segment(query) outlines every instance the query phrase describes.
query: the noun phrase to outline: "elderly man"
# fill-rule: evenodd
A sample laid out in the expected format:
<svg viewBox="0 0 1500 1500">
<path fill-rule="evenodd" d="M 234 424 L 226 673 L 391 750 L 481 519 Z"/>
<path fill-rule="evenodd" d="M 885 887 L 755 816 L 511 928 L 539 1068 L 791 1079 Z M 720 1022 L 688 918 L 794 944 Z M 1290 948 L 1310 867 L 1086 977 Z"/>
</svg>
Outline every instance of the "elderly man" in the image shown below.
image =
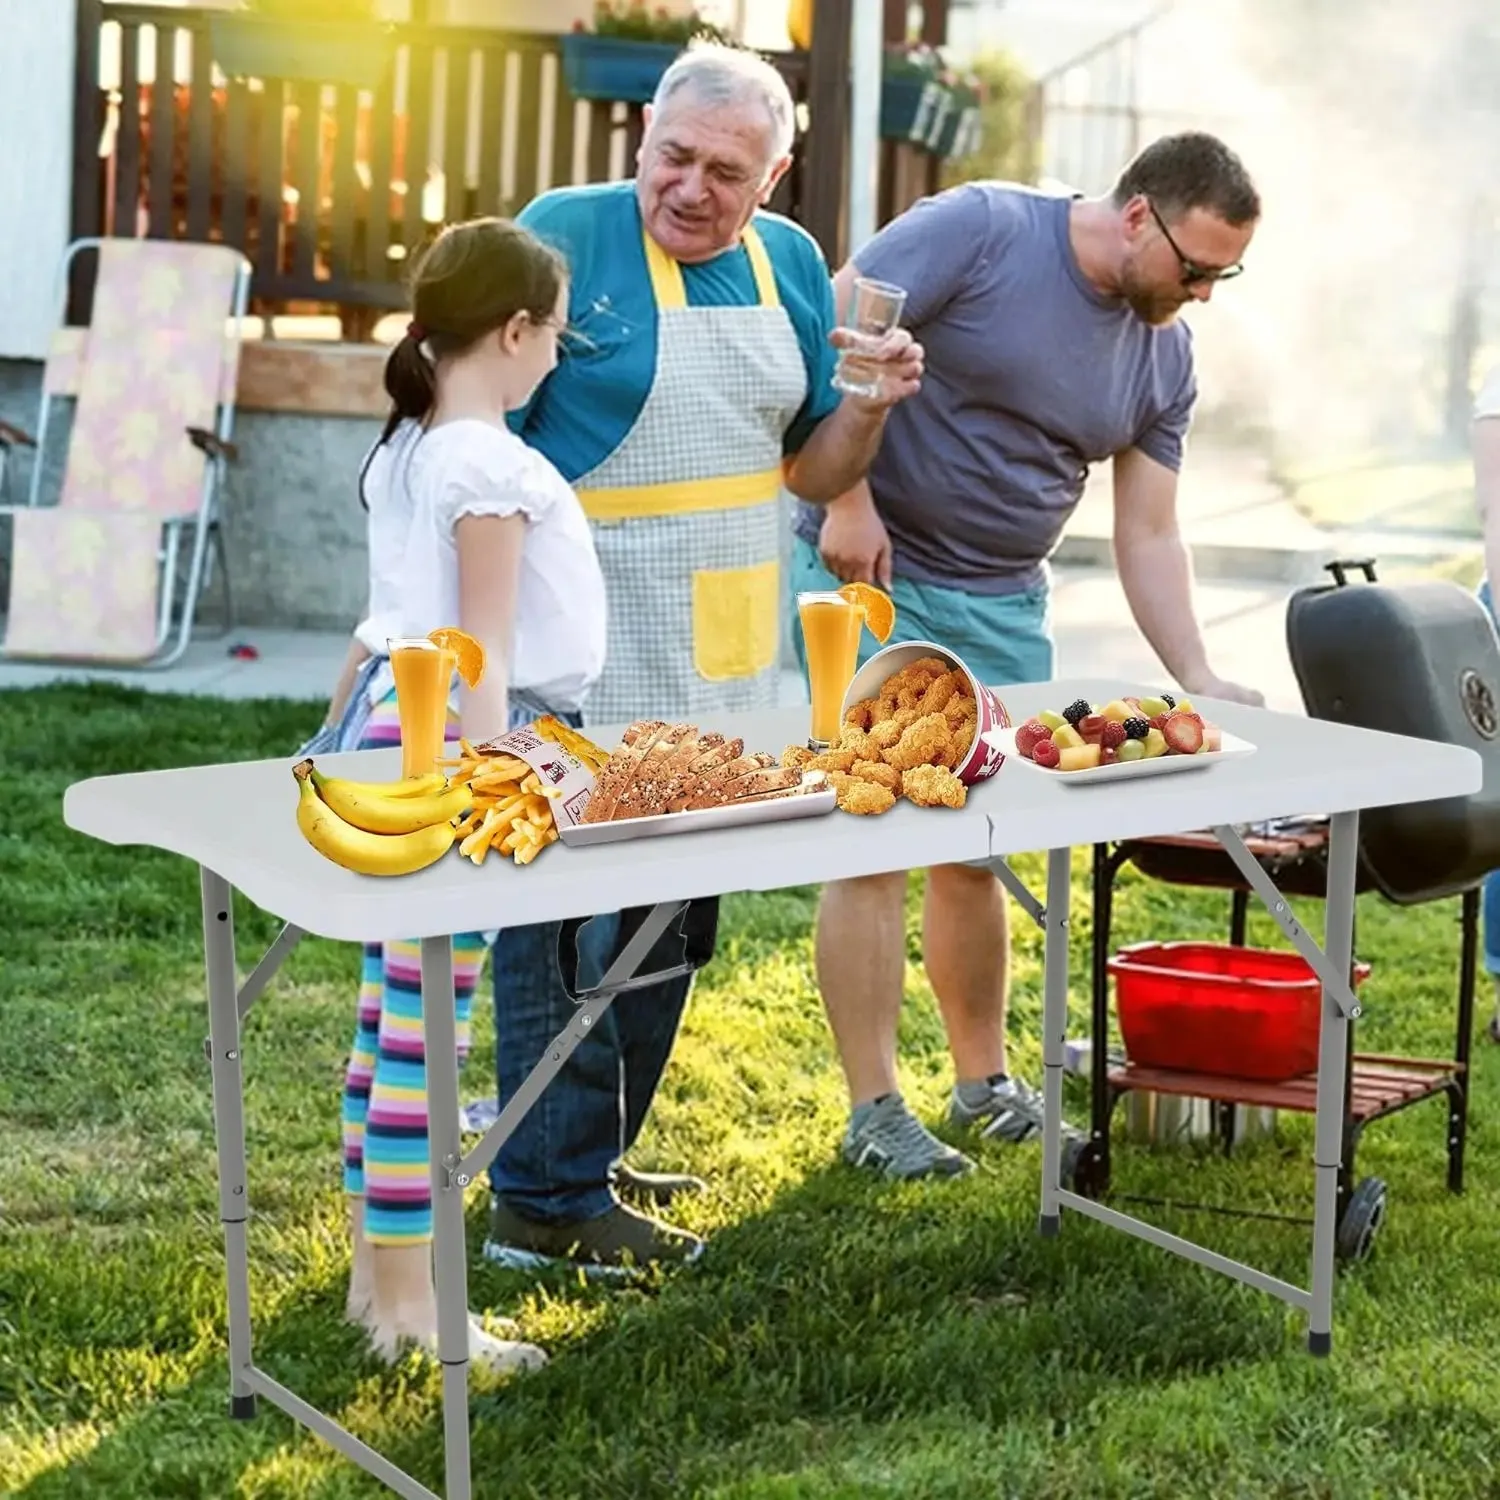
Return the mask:
<svg viewBox="0 0 1500 1500">
<path fill-rule="evenodd" d="M 1261 696 L 1213 674 L 1194 613 L 1190 563 L 1175 517 L 1176 478 L 1196 393 L 1190 337 L 1177 312 L 1237 271 L 1261 212 L 1257 194 L 1241 162 L 1216 138 L 1191 133 L 1157 140 L 1126 167 L 1108 196 L 1071 199 L 1001 182 L 966 184 L 922 201 L 881 231 L 835 279 L 843 297 L 858 273 L 907 288 L 905 321 L 925 349 L 922 390 L 894 412 L 868 481 L 824 508 L 801 507 L 790 589 L 820 589 L 858 578 L 890 586 L 898 610 L 895 636 L 946 644 L 990 685 L 1052 678 L 1048 559 L 1081 496 L 1089 464 L 1113 459 L 1114 548 L 1121 581 L 1134 618 L 1171 675 L 1188 693 L 1260 704 Z M 817 939 L 818 977 L 851 1094 L 851 1117 L 841 1150 L 849 1163 L 901 1177 L 962 1174 L 973 1163 L 923 1126 L 902 1100 L 896 1080 L 896 1030 L 902 996 L 905 874 L 834 883 L 823 892 Z M 943 1016 L 956 1073 L 948 1123 L 1014 1143 L 1040 1134 L 1040 1096 L 1008 1068 L 1006 1033 L 1009 950 L 1005 894 L 989 872 L 951 865 L 928 872 L 923 928 L 925 964 Z"/>
<path fill-rule="evenodd" d="M 781 597 L 779 513 L 782 483 L 815 505 L 847 491 L 867 470 L 891 406 L 918 388 L 922 353 L 904 330 L 881 345 L 882 392 L 874 398 L 841 397 L 830 384 L 837 354 L 830 272 L 815 242 L 792 222 L 761 210 L 790 164 L 794 104 L 780 73 L 754 54 L 707 46 L 684 53 L 664 75 L 646 120 L 635 180 L 546 192 L 518 217 L 565 254 L 573 271 L 567 352 L 514 426 L 573 482 L 590 520 L 608 592 L 609 660 L 584 715 L 591 725 L 648 717 L 699 722 L 776 703 Z M 613 1187 L 661 1203 L 696 1180 L 646 1176 L 619 1165 L 637 1137 L 673 1044 L 690 981 L 670 980 L 619 996 L 495 1159 L 489 1258 L 514 1267 L 566 1259 L 587 1269 L 695 1258 L 702 1242 L 625 1204 Z M 556 968 L 557 928 L 506 930 L 496 942 L 494 974 L 500 1103 L 510 1098 L 575 1011 Z M 598 968 L 642 915 L 630 912 L 583 928 Z M 695 910 L 700 951 L 713 951 L 713 902 Z"/>
</svg>

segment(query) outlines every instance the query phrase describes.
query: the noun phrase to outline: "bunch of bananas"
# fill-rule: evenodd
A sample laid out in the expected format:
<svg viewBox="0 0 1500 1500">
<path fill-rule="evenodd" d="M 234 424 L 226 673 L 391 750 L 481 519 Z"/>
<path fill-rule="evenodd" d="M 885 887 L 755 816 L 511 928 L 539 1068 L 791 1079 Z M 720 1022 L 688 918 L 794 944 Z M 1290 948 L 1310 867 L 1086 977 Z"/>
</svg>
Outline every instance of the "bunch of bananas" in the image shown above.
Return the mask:
<svg viewBox="0 0 1500 1500">
<path fill-rule="evenodd" d="M 458 820 L 473 806 L 474 794 L 464 779 L 450 780 L 440 772 L 390 783 L 366 783 L 326 776 L 307 758 L 292 768 L 299 785 L 297 824 L 310 844 L 333 863 L 356 873 L 383 876 L 405 875 L 423 869 L 443 856 L 459 837 Z"/>
</svg>

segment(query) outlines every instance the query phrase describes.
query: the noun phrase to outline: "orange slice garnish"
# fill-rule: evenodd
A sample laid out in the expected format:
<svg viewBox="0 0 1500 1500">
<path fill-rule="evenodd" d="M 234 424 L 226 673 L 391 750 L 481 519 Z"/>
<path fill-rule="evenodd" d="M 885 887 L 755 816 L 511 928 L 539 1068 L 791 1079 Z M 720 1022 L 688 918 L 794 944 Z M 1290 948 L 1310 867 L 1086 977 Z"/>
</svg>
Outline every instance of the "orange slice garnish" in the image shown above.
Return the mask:
<svg viewBox="0 0 1500 1500">
<path fill-rule="evenodd" d="M 895 624 L 895 607 L 890 597 L 875 586 L 862 582 L 851 582 L 840 587 L 837 593 L 851 603 L 863 608 L 865 615 L 865 623 L 877 641 L 883 645 L 888 641 Z"/>
<path fill-rule="evenodd" d="M 449 650 L 455 655 L 457 672 L 468 688 L 474 689 L 483 678 L 486 665 L 486 654 L 483 645 L 476 639 L 455 627 L 443 627 L 429 632 L 428 639 L 441 649 Z"/>
</svg>

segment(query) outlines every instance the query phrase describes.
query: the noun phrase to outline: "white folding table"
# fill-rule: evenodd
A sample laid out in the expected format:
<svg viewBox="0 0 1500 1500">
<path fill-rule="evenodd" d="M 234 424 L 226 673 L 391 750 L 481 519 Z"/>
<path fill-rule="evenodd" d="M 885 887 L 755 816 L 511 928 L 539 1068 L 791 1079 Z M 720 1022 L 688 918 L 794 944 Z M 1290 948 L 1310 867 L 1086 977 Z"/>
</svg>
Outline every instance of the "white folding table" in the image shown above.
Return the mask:
<svg viewBox="0 0 1500 1500">
<path fill-rule="evenodd" d="M 1326 1355 L 1331 1346 L 1336 1206 L 1348 1020 L 1361 1011 L 1349 986 L 1359 810 L 1471 793 L 1482 786 L 1481 760 L 1462 747 L 1204 700 L 1197 705 L 1258 752 L 1173 775 L 1086 786 L 1009 761 L 957 811 L 900 805 L 881 817 L 830 816 L 575 849 L 556 843 L 529 867 L 491 858 L 480 870 L 455 856 L 401 880 L 360 877 L 330 864 L 306 843 L 296 826 L 292 758 L 93 778 L 67 788 L 63 813 L 68 826 L 108 843 L 163 848 L 200 865 L 214 1121 L 227 1263 L 229 1373 L 232 1416 L 248 1419 L 262 1395 L 406 1498 L 438 1500 L 430 1490 L 261 1370 L 253 1360 L 246 1225 L 249 1213 L 239 1023 L 304 933 L 351 942 L 420 938 L 426 1048 L 447 1500 L 471 1500 L 464 1198 L 531 1105 L 691 898 L 781 888 L 942 863 L 988 865 L 1045 933 L 1044 1100 L 1040 1233 L 1055 1236 L 1066 1207 L 1258 1288 L 1306 1311 L 1310 1351 Z M 1314 1148 L 1315 1197 L 1310 1288 L 1295 1286 L 1065 1189 L 1060 1168 L 1071 848 L 1211 827 L 1288 937 L 1323 981 Z M 653 909 L 478 1145 L 462 1150 L 450 935 L 606 913 L 627 905 Z M 1245 848 L 1234 827 L 1306 811 L 1332 815 L 1324 952 L 1293 918 L 1271 879 Z M 999 689 L 1013 722 L 1082 696 L 1100 702 L 1133 690 L 1118 681 L 1074 680 Z M 237 973 L 231 903 L 233 889 L 286 924 L 243 983 Z M 774 752 L 806 735 L 806 709 L 730 716 L 705 725 Z M 326 756 L 330 773 L 377 781 L 399 775 L 398 750 Z M 1048 850 L 1045 896 L 1033 896 L 1005 862 L 1012 854 Z M 618 725 L 592 732 L 606 747 L 618 741 Z"/>
</svg>

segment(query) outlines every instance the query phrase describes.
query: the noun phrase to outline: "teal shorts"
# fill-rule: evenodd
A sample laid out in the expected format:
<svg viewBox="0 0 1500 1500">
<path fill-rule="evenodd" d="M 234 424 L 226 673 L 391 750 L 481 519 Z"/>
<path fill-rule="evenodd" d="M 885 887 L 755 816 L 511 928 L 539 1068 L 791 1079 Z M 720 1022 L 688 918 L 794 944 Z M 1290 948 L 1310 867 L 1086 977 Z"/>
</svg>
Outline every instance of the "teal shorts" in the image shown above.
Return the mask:
<svg viewBox="0 0 1500 1500">
<path fill-rule="evenodd" d="M 889 644 L 917 640 L 929 641 L 958 654 L 985 685 L 996 688 L 1015 683 L 1051 681 L 1055 652 L 1050 632 L 1049 591 L 1045 584 L 1021 593 L 996 596 L 980 595 L 895 577 L 890 591 L 896 610 L 895 626 Z M 835 590 L 841 581 L 825 568 L 815 547 L 794 535 L 789 576 L 793 635 L 800 669 L 806 677 L 806 664 L 801 631 L 796 615 L 795 596 L 798 592 Z M 881 647 L 864 631 L 858 659 L 861 665 Z"/>
</svg>

